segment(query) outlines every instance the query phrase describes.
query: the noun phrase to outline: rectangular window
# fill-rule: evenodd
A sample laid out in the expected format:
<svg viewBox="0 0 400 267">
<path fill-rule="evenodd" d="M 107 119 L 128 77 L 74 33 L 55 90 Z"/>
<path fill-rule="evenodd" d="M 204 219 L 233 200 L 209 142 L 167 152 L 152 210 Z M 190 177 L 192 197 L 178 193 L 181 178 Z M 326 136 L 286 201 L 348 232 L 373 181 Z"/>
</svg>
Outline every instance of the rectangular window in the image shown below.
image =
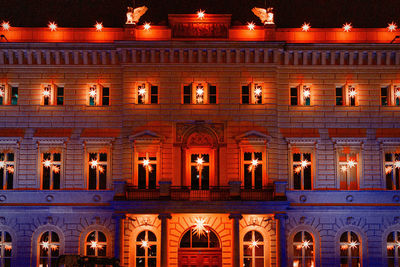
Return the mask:
<svg viewBox="0 0 400 267">
<path fill-rule="evenodd" d="M 7 84 L 0 84 L 0 105 L 17 105 L 18 101 L 18 87 L 14 86 L 11 86 Z"/>
<path fill-rule="evenodd" d="M 12 86 L 11 89 L 11 105 L 17 105 L 18 103 L 18 87 L 16 87 Z"/>
<path fill-rule="evenodd" d="M 339 159 L 338 161 L 339 167 L 338 165 L 339 171 L 338 169 L 339 177 L 340 189 L 345 190 L 358 190 L 359 163 L 359 158 L 358 153 L 345 151 L 343 151 L 338 154 Z"/>
<path fill-rule="evenodd" d="M 262 189 L 263 183 L 263 164 L 263 153 L 261 152 L 244 152 L 243 159 L 243 176 L 244 180 L 243 184 L 245 189 Z"/>
<path fill-rule="evenodd" d="M 250 86 L 246 85 L 247 86 L 242 86 L 242 94 L 241 92 L 242 98 L 242 104 L 249 104 L 250 102 Z"/>
<path fill-rule="evenodd" d="M 0 155 L 0 190 L 8 190 L 13 189 L 13 185 L 15 168 L 15 164 L 14 153 L 10 152 L 2 152 Z"/>
<path fill-rule="evenodd" d="M 63 105 L 64 103 L 64 87 L 57 87 L 56 104 L 59 105 Z"/>
<path fill-rule="evenodd" d="M 291 87 L 290 90 L 290 105 L 295 106 L 299 105 L 298 104 L 298 88 L 296 87 Z"/>
<path fill-rule="evenodd" d="M 152 85 L 146 82 L 147 83 L 141 83 L 141 84 L 137 86 L 137 104 L 158 104 L 158 86 L 154 85 Z"/>
<path fill-rule="evenodd" d="M 60 87 L 55 85 L 56 84 L 43 84 L 42 87 L 42 105 L 46 106 L 51 105 L 63 105 L 64 97 L 64 87 Z"/>
<path fill-rule="evenodd" d="M 107 189 L 107 170 L 108 172 L 107 165 L 108 167 L 107 160 L 107 153 L 89 153 L 88 170 L 88 189 L 91 190 L 103 190 Z"/>
<path fill-rule="evenodd" d="M 110 104 L 110 88 L 108 87 L 104 87 L 99 84 L 94 84 L 89 86 L 89 93 L 88 91 L 89 97 L 89 103 L 88 101 L 89 106 L 109 106 Z"/>
<path fill-rule="evenodd" d="M 400 190 L 400 153 L 385 153 L 385 167 L 386 189 L 389 190 Z"/>
<path fill-rule="evenodd" d="M 217 102 L 217 90 L 216 86 L 208 84 L 209 83 L 192 83 L 189 85 L 185 85 L 183 88 L 183 103 L 186 104 L 216 104 Z"/>
<path fill-rule="evenodd" d="M 6 85 L 2 84 L 0 86 L 0 105 L 5 105 L 6 91 Z"/>
<path fill-rule="evenodd" d="M 51 190 L 60 189 L 61 177 L 61 153 L 53 153 L 47 152 L 49 153 L 42 153 L 42 189 L 45 190 Z"/>
<path fill-rule="evenodd" d="M 191 154 L 190 157 L 190 164 L 191 186 L 191 190 L 209 190 L 210 170 L 210 155 L 208 154 Z"/>
<path fill-rule="evenodd" d="M 138 158 L 138 188 L 141 189 L 155 189 L 157 186 L 157 162 L 156 153 L 139 153 Z"/>
<path fill-rule="evenodd" d="M 262 104 L 263 96 L 263 84 L 253 83 L 248 84 L 250 85 L 242 86 L 241 96 L 242 94 L 242 104 Z"/>
<path fill-rule="evenodd" d="M 344 105 L 343 94 L 343 87 L 336 87 L 336 106 L 342 106 Z"/>
<path fill-rule="evenodd" d="M 389 104 L 389 88 L 387 87 L 382 87 L 381 90 L 381 105 L 384 106 L 388 106 Z"/>
<path fill-rule="evenodd" d="M 355 88 L 356 87 L 350 86 L 348 87 L 349 101 L 349 105 L 352 106 L 356 106 L 356 102 L 357 92 Z"/>
<path fill-rule="evenodd" d="M 293 189 L 298 190 L 311 190 L 312 188 L 312 164 L 311 153 L 293 153 L 292 156 L 292 165 L 293 185 Z"/>
<path fill-rule="evenodd" d="M 42 94 L 43 100 L 43 105 L 51 105 L 52 103 L 52 96 L 53 94 L 52 89 L 52 85 L 50 84 L 43 86 Z"/>
<path fill-rule="evenodd" d="M 310 106 L 311 102 L 311 88 L 309 86 L 305 85 L 303 85 L 302 88 L 302 93 L 303 105 L 308 106 Z"/>
</svg>

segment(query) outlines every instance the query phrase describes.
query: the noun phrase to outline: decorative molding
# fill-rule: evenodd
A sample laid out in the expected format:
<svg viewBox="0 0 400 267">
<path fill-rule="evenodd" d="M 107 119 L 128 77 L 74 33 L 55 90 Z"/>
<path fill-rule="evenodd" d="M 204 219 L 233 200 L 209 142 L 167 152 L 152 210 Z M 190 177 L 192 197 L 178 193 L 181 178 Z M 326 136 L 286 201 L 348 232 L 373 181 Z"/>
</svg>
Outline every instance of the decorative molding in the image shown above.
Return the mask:
<svg viewBox="0 0 400 267">
<path fill-rule="evenodd" d="M 19 149 L 20 147 L 20 142 L 22 138 L 20 137 L 0 137 L 0 149 L 8 149 L 15 148 Z"/>
<path fill-rule="evenodd" d="M 314 137 L 288 137 L 290 138 L 285 138 L 285 139 L 289 145 L 293 145 L 310 146 L 315 146 L 318 142 L 320 138 Z"/>
<path fill-rule="evenodd" d="M 37 148 L 42 145 L 57 146 L 65 146 L 69 139 L 68 137 L 33 137 L 33 141 L 35 141 Z"/>
<path fill-rule="evenodd" d="M 196 133 L 204 135 L 208 135 L 213 139 L 212 145 L 215 146 L 225 142 L 224 123 L 207 123 L 203 121 L 196 121 L 192 123 L 176 123 L 176 142 L 180 144 L 187 143 L 192 134 Z"/>
<path fill-rule="evenodd" d="M 384 138 L 377 138 L 377 141 L 382 145 L 400 145 L 400 138 L 390 138 L 386 137 Z"/>
<path fill-rule="evenodd" d="M 336 138 L 331 138 L 335 146 L 338 145 L 343 145 L 352 146 L 350 145 L 356 146 L 360 146 L 364 144 L 366 142 L 367 138 L 352 138 L 346 137 L 342 138 L 338 138 L 334 137 Z"/>
<path fill-rule="evenodd" d="M 138 143 L 145 144 L 151 143 L 152 144 L 159 144 L 166 139 L 162 136 L 154 132 L 149 130 L 144 130 L 146 131 L 139 132 L 135 134 L 129 136 L 129 141 L 136 144 Z"/>
<path fill-rule="evenodd" d="M 85 148 L 86 145 L 106 145 L 111 146 L 115 139 L 114 137 L 82 137 L 81 140 L 82 140 L 82 144 Z"/>
<path fill-rule="evenodd" d="M 244 132 L 246 133 L 240 135 L 235 138 L 239 145 L 265 145 L 269 143 L 271 139 L 271 137 L 270 136 L 263 133 L 259 132 L 255 130 L 250 130 L 252 131 Z"/>
</svg>

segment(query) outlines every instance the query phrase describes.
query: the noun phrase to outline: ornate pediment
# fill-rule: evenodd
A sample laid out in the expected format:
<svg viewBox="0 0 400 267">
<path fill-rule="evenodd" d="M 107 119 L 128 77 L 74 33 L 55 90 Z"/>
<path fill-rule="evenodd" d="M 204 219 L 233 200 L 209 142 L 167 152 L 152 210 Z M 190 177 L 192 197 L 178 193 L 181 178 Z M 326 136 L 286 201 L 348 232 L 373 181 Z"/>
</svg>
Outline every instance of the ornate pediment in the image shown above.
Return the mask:
<svg viewBox="0 0 400 267">
<path fill-rule="evenodd" d="M 265 134 L 255 130 L 253 130 L 246 132 L 236 137 L 237 142 L 242 145 L 247 145 L 245 144 L 254 145 L 264 145 L 268 143 L 271 137 Z"/>
<path fill-rule="evenodd" d="M 189 137 L 194 133 L 202 133 L 210 136 L 213 140 L 212 144 L 216 145 L 219 144 L 224 143 L 224 123 L 216 123 L 196 122 L 191 123 L 176 123 L 176 143 L 188 143 Z M 199 137 L 193 136 L 191 140 L 199 140 Z"/>
<path fill-rule="evenodd" d="M 145 130 L 131 135 L 129 136 L 129 140 L 134 143 L 161 143 L 164 138 L 165 137 L 161 136 L 154 132 L 149 130 Z"/>
</svg>

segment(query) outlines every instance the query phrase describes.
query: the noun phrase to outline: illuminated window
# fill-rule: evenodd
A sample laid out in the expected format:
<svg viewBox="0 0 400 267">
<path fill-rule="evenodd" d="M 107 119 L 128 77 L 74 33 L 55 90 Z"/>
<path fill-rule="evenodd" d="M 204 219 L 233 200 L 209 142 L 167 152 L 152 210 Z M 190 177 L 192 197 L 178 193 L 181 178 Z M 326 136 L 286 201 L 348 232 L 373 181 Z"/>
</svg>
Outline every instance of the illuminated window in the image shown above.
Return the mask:
<svg viewBox="0 0 400 267">
<path fill-rule="evenodd" d="M 42 87 L 42 105 L 46 106 L 49 105 L 63 105 L 64 103 L 64 87 L 62 86 L 58 86 L 54 84 L 43 84 Z"/>
<path fill-rule="evenodd" d="M 215 85 L 213 85 L 206 83 L 192 83 L 183 87 L 183 103 L 186 104 L 216 104 L 217 102 L 217 89 Z"/>
<path fill-rule="evenodd" d="M 313 238 L 311 234 L 305 231 L 297 232 L 293 239 L 293 267 L 311 267 L 315 266 L 314 257 L 314 242 Z"/>
<path fill-rule="evenodd" d="M 361 266 L 361 245 L 360 240 L 357 234 L 351 231 L 348 231 L 343 233 L 340 238 L 340 266 L 343 267 L 357 267 Z"/>
<path fill-rule="evenodd" d="M 39 252 L 39 266 L 56 266 L 58 258 L 60 255 L 60 241 L 59 237 L 56 232 L 48 231 L 42 234 L 39 240 L 38 248 Z"/>
<path fill-rule="evenodd" d="M 310 106 L 311 104 L 311 87 L 308 85 L 301 84 L 301 85 L 295 87 L 291 87 L 290 90 L 290 105 L 295 106 L 299 105 L 304 106 Z"/>
<path fill-rule="evenodd" d="M 359 164 L 359 153 L 345 149 L 344 149 L 338 153 L 338 172 L 340 187 L 340 189 L 345 190 L 358 190 Z"/>
<path fill-rule="evenodd" d="M 12 253 L 12 238 L 10 234 L 8 232 L 4 231 L 0 231 L 0 266 L 3 267 L 11 267 Z"/>
<path fill-rule="evenodd" d="M 343 86 L 337 86 L 336 89 L 336 106 L 358 106 L 358 91 L 357 91 L 355 86 L 353 85 L 347 85 Z"/>
<path fill-rule="evenodd" d="M 100 231 L 93 231 L 88 234 L 88 235 L 86 239 L 85 246 L 85 255 L 88 256 L 107 256 L 107 241 L 106 237 L 104 233 Z"/>
<path fill-rule="evenodd" d="M 42 166 L 41 171 L 42 189 L 47 190 L 60 189 L 61 177 L 61 153 L 53 153 L 47 152 L 49 153 L 42 153 Z"/>
<path fill-rule="evenodd" d="M 387 238 L 387 255 L 388 267 L 398 267 L 400 264 L 400 231 L 394 231 L 389 234 Z"/>
<path fill-rule="evenodd" d="M 293 185 L 293 189 L 298 190 L 311 190 L 312 188 L 312 154 L 310 153 L 292 153 L 292 165 Z"/>
<path fill-rule="evenodd" d="M 108 164 L 107 153 L 89 153 L 88 168 L 88 189 L 91 190 L 102 190 L 107 189 L 107 168 Z"/>
<path fill-rule="evenodd" d="M 385 153 L 385 167 L 386 187 L 387 190 L 400 190 L 400 153 Z"/>
<path fill-rule="evenodd" d="M 110 91 L 109 87 L 105 87 L 99 84 L 93 84 L 89 86 L 88 97 L 89 95 L 89 106 L 109 106 L 110 102 Z"/>
<path fill-rule="evenodd" d="M 190 162 L 191 184 L 191 189 L 194 190 L 208 190 L 209 188 L 210 176 L 210 155 L 208 154 L 191 154 L 190 157 Z"/>
<path fill-rule="evenodd" d="M 202 234 L 198 234 L 197 229 L 196 231 L 195 227 L 191 228 L 185 232 L 182 236 L 180 243 L 180 248 L 220 248 L 220 243 L 218 238 L 216 234 L 210 227 L 206 226 L 205 225 L 205 230 Z"/>
<path fill-rule="evenodd" d="M 14 176 L 15 170 L 15 162 L 14 153 L 10 152 L 2 152 L 0 155 L 0 190 L 6 190 L 13 189 Z"/>
<path fill-rule="evenodd" d="M 18 88 L 19 87 L 6 84 L 0 84 L 0 105 L 17 105 L 18 101 Z"/>
<path fill-rule="evenodd" d="M 158 104 L 158 86 L 154 85 L 152 85 L 149 83 L 141 83 L 137 85 L 137 104 Z"/>
<path fill-rule="evenodd" d="M 263 185 L 263 173 L 265 169 L 264 161 L 262 152 L 243 152 L 243 183 L 245 189 L 261 189 Z"/>
<path fill-rule="evenodd" d="M 254 83 L 250 83 L 252 84 L 242 86 L 242 94 L 241 92 L 242 98 L 242 104 L 262 104 L 263 100 L 263 84 Z"/>
<path fill-rule="evenodd" d="M 388 85 L 390 86 L 381 87 L 381 105 L 384 106 L 400 106 L 400 86 L 396 85 Z"/>
<path fill-rule="evenodd" d="M 141 189 L 155 189 L 157 185 L 157 160 L 156 153 L 139 153 L 138 158 L 138 164 L 137 168 L 138 172 L 138 188 Z"/>
<path fill-rule="evenodd" d="M 136 239 L 136 267 L 156 267 L 157 265 L 157 239 L 154 233 L 146 230 L 139 233 Z"/>
<path fill-rule="evenodd" d="M 265 261 L 264 256 L 264 239 L 262 235 L 257 231 L 250 231 L 245 234 L 245 235 L 243 239 L 243 266 L 246 267 L 251 267 L 255 266 L 260 267 L 266 266 L 264 264 Z"/>
</svg>

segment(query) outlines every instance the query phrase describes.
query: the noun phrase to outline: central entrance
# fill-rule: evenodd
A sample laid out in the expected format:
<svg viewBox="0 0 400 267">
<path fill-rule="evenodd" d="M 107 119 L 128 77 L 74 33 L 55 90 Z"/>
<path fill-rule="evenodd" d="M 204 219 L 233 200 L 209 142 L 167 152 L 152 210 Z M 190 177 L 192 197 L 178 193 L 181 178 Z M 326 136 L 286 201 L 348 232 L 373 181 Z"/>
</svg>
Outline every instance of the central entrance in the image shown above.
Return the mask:
<svg viewBox="0 0 400 267">
<path fill-rule="evenodd" d="M 206 231 L 199 233 L 193 228 L 191 228 L 184 233 L 181 239 L 179 248 L 178 253 L 178 257 L 179 267 L 222 267 L 222 252 L 219 239 L 214 231 L 210 228 L 206 226 Z"/>
</svg>

